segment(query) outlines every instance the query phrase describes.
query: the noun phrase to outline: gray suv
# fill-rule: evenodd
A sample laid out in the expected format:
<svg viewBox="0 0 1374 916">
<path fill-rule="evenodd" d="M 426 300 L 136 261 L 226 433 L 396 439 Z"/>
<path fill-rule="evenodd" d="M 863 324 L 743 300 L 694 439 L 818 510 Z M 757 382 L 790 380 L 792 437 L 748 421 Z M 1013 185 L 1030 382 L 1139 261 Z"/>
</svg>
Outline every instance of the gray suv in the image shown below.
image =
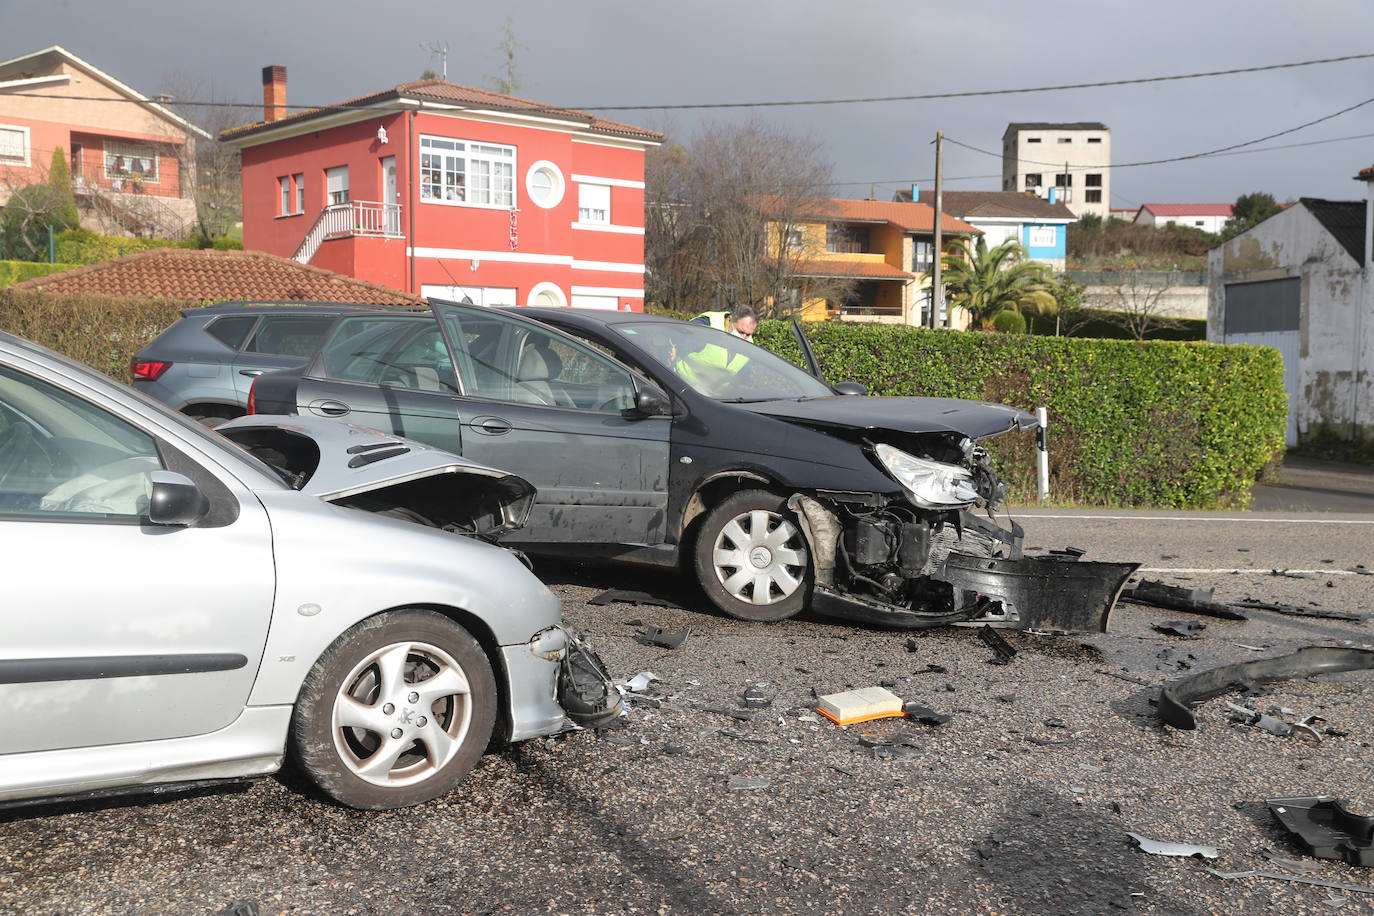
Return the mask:
<svg viewBox="0 0 1374 916">
<path fill-rule="evenodd" d="M 254 302 L 184 309 L 180 319 L 137 353 L 129 364 L 134 388 L 209 425 L 244 415 L 252 381 L 263 372 L 302 366 L 314 352 L 321 338 L 337 316 L 352 309 L 377 308 L 344 303 L 286 303 Z"/>
</svg>

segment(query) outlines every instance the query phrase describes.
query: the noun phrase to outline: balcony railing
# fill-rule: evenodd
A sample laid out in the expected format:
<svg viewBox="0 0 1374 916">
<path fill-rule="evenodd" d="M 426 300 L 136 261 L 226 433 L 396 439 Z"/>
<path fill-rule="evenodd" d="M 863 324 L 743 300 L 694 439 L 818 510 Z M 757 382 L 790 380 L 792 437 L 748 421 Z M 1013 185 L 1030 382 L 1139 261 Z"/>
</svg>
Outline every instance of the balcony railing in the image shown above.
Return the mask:
<svg viewBox="0 0 1374 916">
<path fill-rule="evenodd" d="M 300 263 L 309 263 L 323 242 L 328 239 L 352 236 L 402 237 L 399 204 L 359 201 L 350 201 L 325 207 L 308 231 L 292 257 Z"/>
</svg>

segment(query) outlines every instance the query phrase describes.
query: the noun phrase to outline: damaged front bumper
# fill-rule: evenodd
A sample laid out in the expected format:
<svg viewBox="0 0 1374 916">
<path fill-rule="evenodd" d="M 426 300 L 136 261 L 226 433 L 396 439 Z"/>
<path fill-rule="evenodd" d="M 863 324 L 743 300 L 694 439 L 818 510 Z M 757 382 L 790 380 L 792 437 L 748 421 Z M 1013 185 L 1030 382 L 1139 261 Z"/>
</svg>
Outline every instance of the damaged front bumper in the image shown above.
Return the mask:
<svg viewBox="0 0 1374 916">
<path fill-rule="evenodd" d="M 621 715 L 621 695 L 607 673 L 604 664 L 591 646 L 569 627 L 560 624 L 545 628 L 534 634 L 527 643 L 502 647 L 502 654 L 510 685 L 507 711 L 510 723 L 509 741 L 518 741 L 560 733 L 574 727 L 597 727 Z"/>
<path fill-rule="evenodd" d="M 960 508 L 934 512 L 872 494 L 820 493 L 810 496 L 795 493 L 787 503 L 797 516 L 816 563 L 811 608 L 818 613 L 872 625 L 914 629 L 951 625 L 978 625 L 1073 632 L 1106 632 L 1112 611 L 1124 585 L 1140 564 L 1089 562 L 1063 556 L 1025 558 L 1022 553 L 1023 530 L 1014 521 L 1006 529 Z"/>
</svg>

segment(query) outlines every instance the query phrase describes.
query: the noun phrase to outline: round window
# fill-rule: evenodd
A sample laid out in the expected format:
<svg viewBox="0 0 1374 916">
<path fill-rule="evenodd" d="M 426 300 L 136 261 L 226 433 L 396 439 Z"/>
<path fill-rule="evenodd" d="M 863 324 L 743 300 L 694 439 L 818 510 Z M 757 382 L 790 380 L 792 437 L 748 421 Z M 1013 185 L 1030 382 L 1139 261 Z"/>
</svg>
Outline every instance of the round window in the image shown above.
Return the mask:
<svg viewBox="0 0 1374 916">
<path fill-rule="evenodd" d="M 529 306 L 540 307 L 554 307 L 559 308 L 566 307 L 567 301 L 562 289 L 552 282 L 542 282 L 535 285 L 531 290 L 528 301 Z"/>
<path fill-rule="evenodd" d="M 560 203 L 564 195 L 565 185 L 562 173 L 554 163 L 546 160 L 541 160 L 530 167 L 526 177 L 526 188 L 531 200 L 537 205 L 543 208 L 551 208 Z"/>
</svg>

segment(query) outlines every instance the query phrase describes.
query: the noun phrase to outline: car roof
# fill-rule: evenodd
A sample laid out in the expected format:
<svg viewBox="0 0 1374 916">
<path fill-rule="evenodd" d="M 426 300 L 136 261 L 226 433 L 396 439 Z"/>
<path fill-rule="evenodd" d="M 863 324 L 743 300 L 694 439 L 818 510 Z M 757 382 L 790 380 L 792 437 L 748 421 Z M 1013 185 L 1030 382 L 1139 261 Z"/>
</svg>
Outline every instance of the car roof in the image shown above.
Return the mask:
<svg viewBox="0 0 1374 916">
<path fill-rule="evenodd" d="M 411 313 L 415 310 L 401 307 L 381 308 L 375 305 L 346 302 L 322 302 L 256 300 L 245 302 L 223 303 L 207 306 L 182 309 L 181 314 L 186 317 L 199 316 L 243 315 L 248 314 L 254 315 L 283 310 L 308 314 L 335 314 L 347 312 Z"/>
<path fill-rule="evenodd" d="M 639 312 L 547 307 L 501 307 L 502 311 L 525 315 L 538 320 L 572 319 L 571 323 L 586 325 L 607 325 L 653 323 L 679 325 L 683 323 L 679 319 Z"/>
</svg>

